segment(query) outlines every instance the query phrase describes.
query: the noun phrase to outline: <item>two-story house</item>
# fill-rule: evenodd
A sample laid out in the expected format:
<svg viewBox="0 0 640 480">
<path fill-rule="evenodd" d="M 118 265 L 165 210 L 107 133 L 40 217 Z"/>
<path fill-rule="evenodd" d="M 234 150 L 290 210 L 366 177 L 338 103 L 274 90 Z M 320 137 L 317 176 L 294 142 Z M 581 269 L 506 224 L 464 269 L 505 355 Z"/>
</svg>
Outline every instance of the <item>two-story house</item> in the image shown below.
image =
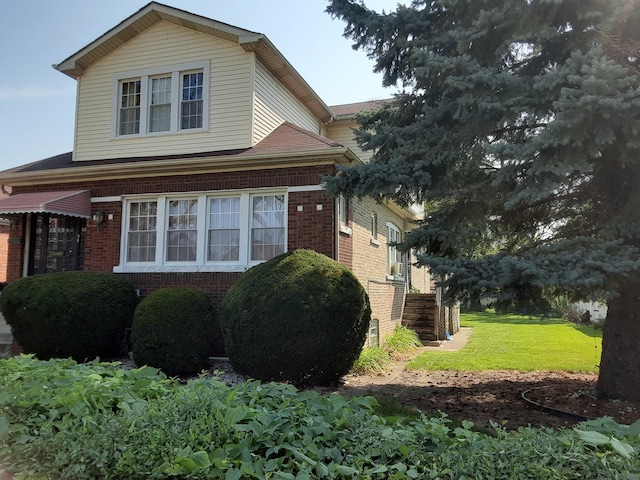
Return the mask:
<svg viewBox="0 0 640 480">
<path fill-rule="evenodd" d="M 352 165 L 369 159 L 352 140 L 353 114 L 376 103 L 328 107 L 265 36 L 161 4 L 152 2 L 54 67 L 77 82 L 76 122 L 73 151 L 1 172 L 0 184 L 11 187 L 12 195 L 0 201 L 0 217 L 10 218 L 8 281 L 38 273 L 72 270 L 106 271 L 126 276 L 143 296 L 159 288 L 180 285 L 206 290 L 215 304 L 244 270 L 286 251 L 299 248 L 314 249 L 351 267 L 371 296 L 373 314 L 371 341 L 380 340 L 400 322 L 404 297 L 410 286 L 428 293 L 430 282 L 427 272 L 415 269 L 393 246 L 420 216 L 420 212 L 363 200 L 333 199 L 322 189 L 321 176 L 334 173 L 337 165 Z"/>
</svg>

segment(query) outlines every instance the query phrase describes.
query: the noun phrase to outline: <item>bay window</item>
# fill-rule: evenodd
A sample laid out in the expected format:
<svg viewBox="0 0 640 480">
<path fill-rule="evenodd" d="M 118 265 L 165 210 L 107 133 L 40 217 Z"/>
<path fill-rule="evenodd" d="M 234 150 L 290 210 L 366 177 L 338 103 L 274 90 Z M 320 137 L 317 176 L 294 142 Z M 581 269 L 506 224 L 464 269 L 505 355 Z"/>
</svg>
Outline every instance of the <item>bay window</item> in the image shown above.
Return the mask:
<svg viewBox="0 0 640 480">
<path fill-rule="evenodd" d="M 204 193 L 197 195 L 168 194 L 145 198 L 133 198 L 125 200 L 122 239 L 123 245 L 120 266 L 115 268 L 115 272 L 152 271 L 241 271 L 250 266 L 269 259 L 287 251 L 287 198 L 284 192 L 243 191 L 238 193 Z"/>
</svg>

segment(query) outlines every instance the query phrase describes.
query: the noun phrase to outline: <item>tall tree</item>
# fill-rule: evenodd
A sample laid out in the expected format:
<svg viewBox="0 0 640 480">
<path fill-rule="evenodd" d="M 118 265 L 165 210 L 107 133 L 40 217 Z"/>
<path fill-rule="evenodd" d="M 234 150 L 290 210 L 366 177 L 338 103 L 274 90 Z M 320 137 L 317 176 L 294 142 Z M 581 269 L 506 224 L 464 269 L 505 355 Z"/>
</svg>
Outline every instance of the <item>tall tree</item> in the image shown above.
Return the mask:
<svg viewBox="0 0 640 480">
<path fill-rule="evenodd" d="M 605 298 L 608 306 L 598 384 L 599 396 L 640 400 L 640 0 L 416 0 L 389 13 L 376 13 L 357 0 L 331 0 L 326 12 L 346 22 L 345 36 L 354 40 L 354 48 L 364 50 L 375 62 L 375 70 L 382 73 L 384 84 L 401 90 L 386 108 L 361 115 L 357 137 L 361 147 L 376 151 L 370 163 L 344 169 L 326 181 L 329 191 L 393 200 L 402 204 L 418 202 L 426 204 L 425 220 L 406 237 L 403 247 L 419 250 L 419 263 L 448 278 L 445 283 L 452 298 L 487 295 L 503 298 L 524 297 L 542 291 L 552 291 L 578 298 Z"/>
</svg>

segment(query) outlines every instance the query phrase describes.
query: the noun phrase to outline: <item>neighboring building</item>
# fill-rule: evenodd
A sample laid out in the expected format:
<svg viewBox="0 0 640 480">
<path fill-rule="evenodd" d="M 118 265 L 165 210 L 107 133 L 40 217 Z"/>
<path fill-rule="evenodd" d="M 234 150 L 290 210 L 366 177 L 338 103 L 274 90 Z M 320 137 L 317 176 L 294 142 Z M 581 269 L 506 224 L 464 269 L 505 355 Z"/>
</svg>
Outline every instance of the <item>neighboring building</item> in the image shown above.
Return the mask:
<svg viewBox="0 0 640 480">
<path fill-rule="evenodd" d="M 0 173 L 0 184 L 12 187 L 12 196 L 0 201 L 0 217 L 12 219 L 9 242 L 8 281 L 38 273 L 71 270 L 107 271 L 128 277 L 143 297 L 158 288 L 180 285 L 204 289 L 217 304 L 229 287 L 246 269 L 286 251 L 299 248 L 314 249 L 351 267 L 370 295 L 373 312 L 371 343 L 381 339 L 400 322 L 405 293 L 411 287 L 427 293 L 431 282 L 425 270 L 416 270 L 389 242 L 399 241 L 422 213 L 368 200 L 332 199 L 321 186 L 322 176 L 334 173 L 337 165 L 353 165 L 369 159 L 353 141 L 354 113 L 375 106 L 375 102 L 328 107 L 265 36 L 164 5 L 152 2 L 54 68 L 78 81 L 74 151 Z"/>
</svg>

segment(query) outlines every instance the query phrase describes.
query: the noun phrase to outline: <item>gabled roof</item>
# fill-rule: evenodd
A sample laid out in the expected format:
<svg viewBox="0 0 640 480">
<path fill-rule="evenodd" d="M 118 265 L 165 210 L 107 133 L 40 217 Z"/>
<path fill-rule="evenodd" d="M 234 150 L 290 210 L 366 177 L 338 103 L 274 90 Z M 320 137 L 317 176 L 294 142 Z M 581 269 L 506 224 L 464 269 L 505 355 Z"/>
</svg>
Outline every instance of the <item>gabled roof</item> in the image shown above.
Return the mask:
<svg viewBox="0 0 640 480">
<path fill-rule="evenodd" d="M 321 99 L 265 35 L 236 27 L 156 2 L 151 2 L 80 50 L 53 67 L 59 71 L 75 79 L 82 75 L 86 68 L 109 54 L 119 47 L 159 22 L 163 21 L 171 23 L 238 44 L 247 52 L 253 52 L 280 81 L 321 120 L 326 122 L 333 118 L 332 111 Z"/>
<path fill-rule="evenodd" d="M 334 113 L 337 120 L 342 120 L 351 118 L 356 114 L 364 111 L 378 109 L 391 103 L 394 100 L 390 98 L 389 99 L 375 100 L 353 103 L 331 106 L 330 108 Z"/>
<path fill-rule="evenodd" d="M 107 179 L 171 175 L 185 175 L 253 168 L 269 168 L 286 165 L 359 162 L 359 158 L 348 148 L 327 138 L 313 133 L 286 121 L 278 127 L 254 147 L 235 150 L 205 152 L 190 154 L 119 158 L 115 159 L 87 161 L 74 161 L 70 152 L 0 172 L 0 183 L 8 185 L 54 184 L 64 182 L 91 180 L 96 178 Z"/>
</svg>

